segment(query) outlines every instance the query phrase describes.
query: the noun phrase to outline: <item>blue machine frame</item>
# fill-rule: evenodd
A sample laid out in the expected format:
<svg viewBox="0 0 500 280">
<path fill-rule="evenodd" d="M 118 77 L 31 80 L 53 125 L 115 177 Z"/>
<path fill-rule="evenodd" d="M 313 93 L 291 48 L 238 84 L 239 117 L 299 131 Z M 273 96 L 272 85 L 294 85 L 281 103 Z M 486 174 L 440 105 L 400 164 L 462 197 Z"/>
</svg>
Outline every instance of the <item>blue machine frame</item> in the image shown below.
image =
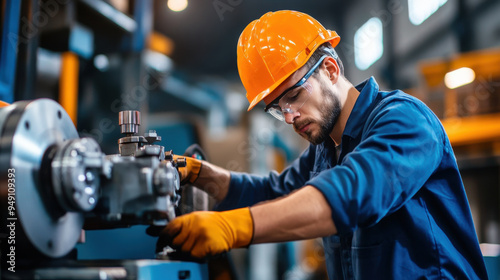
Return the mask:
<svg viewBox="0 0 500 280">
<path fill-rule="evenodd" d="M 1 37 L 0 54 L 0 100 L 10 103 L 14 102 L 14 89 L 16 68 L 17 56 L 17 48 L 18 44 L 21 1 L 5 1 L 5 6 Z"/>
</svg>

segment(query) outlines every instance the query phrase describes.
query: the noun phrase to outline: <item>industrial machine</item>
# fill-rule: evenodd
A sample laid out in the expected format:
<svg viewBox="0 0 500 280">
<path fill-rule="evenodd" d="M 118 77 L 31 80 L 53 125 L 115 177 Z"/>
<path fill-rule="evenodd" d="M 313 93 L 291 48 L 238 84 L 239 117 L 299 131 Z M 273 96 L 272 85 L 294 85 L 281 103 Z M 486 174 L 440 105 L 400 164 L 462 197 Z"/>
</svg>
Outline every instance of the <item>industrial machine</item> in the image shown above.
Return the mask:
<svg viewBox="0 0 500 280">
<path fill-rule="evenodd" d="M 165 147 L 155 144 L 162 139 L 153 130 L 142 136 L 138 135 L 141 114 L 137 111 L 123 111 L 119 113 L 119 124 L 124 137 L 118 140 L 119 154 L 105 155 L 96 141 L 91 138 L 80 138 L 70 118 L 59 104 L 49 99 L 39 99 L 34 101 L 21 101 L 0 109 L 0 169 L 1 229 L 0 233 L 2 278 L 9 279 L 208 279 L 207 265 L 202 263 L 170 260 L 168 255 L 159 253 L 157 259 L 141 260 L 91 261 L 77 260 L 75 246 L 84 230 L 124 227 L 135 225 L 164 226 L 179 213 L 182 191 L 177 167 L 185 166 L 185 158 L 173 159 L 172 151 L 165 151 Z"/>
</svg>

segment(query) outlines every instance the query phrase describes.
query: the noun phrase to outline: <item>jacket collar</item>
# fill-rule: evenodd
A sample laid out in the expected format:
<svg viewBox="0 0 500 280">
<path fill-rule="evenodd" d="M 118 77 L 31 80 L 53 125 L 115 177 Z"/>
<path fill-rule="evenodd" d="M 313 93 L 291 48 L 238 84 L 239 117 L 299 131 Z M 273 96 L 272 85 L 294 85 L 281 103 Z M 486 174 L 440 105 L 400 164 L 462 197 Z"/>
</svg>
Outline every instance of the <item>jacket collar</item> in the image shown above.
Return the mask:
<svg viewBox="0 0 500 280">
<path fill-rule="evenodd" d="M 342 139 L 346 136 L 353 138 L 357 138 L 361 132 L 365 123 L 375 104 L 374 100 L 378 97 L 379 87 L 374 77 L 369 78 L 355 87 L 360 93 L 352 110 L 345 127 Z"/>
</svg>

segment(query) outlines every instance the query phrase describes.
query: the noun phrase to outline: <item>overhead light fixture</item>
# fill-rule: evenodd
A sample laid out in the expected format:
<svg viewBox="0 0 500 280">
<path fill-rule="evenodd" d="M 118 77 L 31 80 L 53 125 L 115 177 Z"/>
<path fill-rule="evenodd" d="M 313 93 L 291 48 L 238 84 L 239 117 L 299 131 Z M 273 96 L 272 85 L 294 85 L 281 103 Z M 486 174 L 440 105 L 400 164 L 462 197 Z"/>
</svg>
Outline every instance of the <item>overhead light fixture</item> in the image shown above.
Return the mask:
<svg viewBox="0 0 500 280">
<path fill-rule="evenodd" d="M 408 5 L 409 19 L 412 24 L 417 26 L 421 24 L 447 2 L 447 0 L 408 0 Z"/>
<path fill-rule="evenodd" d="M 168 0 L 167 5 L 168 6 L 170 10 L 177 12 L 183 11 L 187 7 L 188 3 L 188 1 L 186 0 Z"/>
<path fill-rule="evenodd" d="M 384 45 L 383 44 L 383 25 L 381 20 L 377 17 L 372 17 L 355 32 L 354 39 L 354 50 L 355 64 L 359 70 L 366 70 L 374 63 L 382 57 Z"/>
<path fill-rule="evenodd" d="M 467 67 L 463 67 L 449 72 L 445 75 L 444 81 L 446 86 L 450 89 L 454 89 L 465 85 L 470 83 L 474 81 L 475 77 L 475 73 L 473 69 Z"/>
</svg>

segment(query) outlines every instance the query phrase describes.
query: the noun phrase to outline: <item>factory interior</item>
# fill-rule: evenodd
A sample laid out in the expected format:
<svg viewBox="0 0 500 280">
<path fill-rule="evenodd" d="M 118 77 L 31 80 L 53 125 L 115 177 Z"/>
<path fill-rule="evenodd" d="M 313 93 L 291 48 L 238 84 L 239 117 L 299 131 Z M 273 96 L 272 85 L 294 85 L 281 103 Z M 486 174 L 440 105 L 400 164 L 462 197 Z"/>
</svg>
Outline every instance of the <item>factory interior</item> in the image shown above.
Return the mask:
<svg viewBox="0 0 500 280">
<path fill-rule="evenodd" d="M 259 244 L 231 250 L 218 257 L 199 262 L 187 259 L 173 260 L 154 251 L 157 238 L 145 233 L 150 225 L 163 225 L 174 217 L 198 210 L 211 210 L 216 202 L 204 192 L 191 186 L 179 187 L 177 169 L 183 160 L 172 160 L 173 155 L 195 156 L 228 170 L 266 176 L 273 170 L 281 172 L 310 145 L 293 128 L 266 113 L 262 102 L 249 112 L 245 89 L 238 74 L 237 57 L 238 38 L 247 25 L 269 11 L 292 10 L 309 14 L 330 30 L 335 30 L 341 38 L 336 50 L 344 65 L 345 77 L 355 85 L 373 76 L 383 90 L 400 90 L 423 101 L 441 121 L 451 143 L 462 178 L 477 236 L 490 280 L 500 277 L 500 0 L 314 0 L 208 0 L 0 0 L 0 100 L 6 103 L 0 110 L 1 224 L 10 224 L 7 209 L 16 209 L 15 229 L 1 226 L 1 279 L 241 279 L 255 280 L 328 279 L 321 238 L 287 242 Z M 87 183 L 82 199 L 67 194 L 70 184 L 75 191 L 80 185 L 74 177 Z M 15 273 L 9 270 L 12 250 L 6 238 L 15 235 Z M 60 214 L 49 196 L 39 190 L 46 187 L 67 212 Z M 15 190 L 6 183 L 15 170 Z M 169 176 L 177 178 L 174 183 L 156 183 Z M 158 168 L 157 156 L 169 163 Z M 101 216 L 103 207 L 112 212 Z"/>
</svg>

